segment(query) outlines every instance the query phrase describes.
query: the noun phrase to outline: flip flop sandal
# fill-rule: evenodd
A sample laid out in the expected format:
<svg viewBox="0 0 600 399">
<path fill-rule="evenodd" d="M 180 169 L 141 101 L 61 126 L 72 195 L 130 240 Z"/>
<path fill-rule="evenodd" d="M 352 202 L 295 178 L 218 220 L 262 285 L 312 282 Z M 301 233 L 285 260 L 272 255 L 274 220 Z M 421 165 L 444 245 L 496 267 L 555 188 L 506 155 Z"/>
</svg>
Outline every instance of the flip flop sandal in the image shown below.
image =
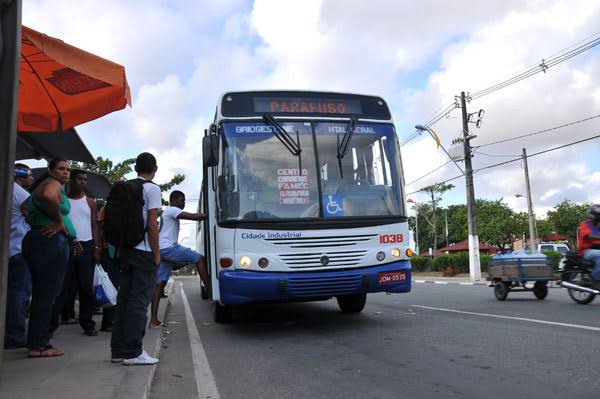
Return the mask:
<svg viewBox="0 0 600 399">
<path fill-rule="evenodd" d="M 64 350 L 52 347 L 49 347 L 43 350 L 30 350 L 28 354 L 29 359 L 30 358 L 40 358 L 55 357 L 64 355 Z"/>
<path fill-rule="evenodd" d="M 162 322 L 157 323 L 159 324 L 153 325 L 151 325 L 147 326 L 151 329 L 154 329 L 159 328 L 164 326 L 164 323 Z"/>
</svg>

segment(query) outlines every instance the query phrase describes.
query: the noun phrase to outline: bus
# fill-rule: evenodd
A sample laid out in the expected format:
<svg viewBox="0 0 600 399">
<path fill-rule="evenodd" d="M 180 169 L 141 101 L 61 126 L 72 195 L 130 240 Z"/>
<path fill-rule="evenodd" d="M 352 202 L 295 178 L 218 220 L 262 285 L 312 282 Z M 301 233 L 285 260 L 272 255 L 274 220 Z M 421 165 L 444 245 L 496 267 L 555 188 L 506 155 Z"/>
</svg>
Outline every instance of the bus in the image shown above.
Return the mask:
<svg viewBox="0 0 600 399">
<path fill-rule="evenodd" d="M 207 291 L 211 292 L 215 322 L 231 322 L 233 306 L 245 303 L 327 300 L 335 297 L 342 313 L 358 313 L 364 309 L 368 292 L 404 293 L 411 291 L 411 274 L 408 221 L 405 209 L 404 182 L 399 144 L 388 106 L 382 98 L 376 96 L 312 91 L 243 91 L 225 93 L 218 103 L 214 120 L 203 137 L 203 181 L 198 209 L 209 217 L 197 225 L 197 248 L 205 255 L 211 282 L 211 290 L 202 287 L 202 295 L 207 300 Z"/>
</svg>

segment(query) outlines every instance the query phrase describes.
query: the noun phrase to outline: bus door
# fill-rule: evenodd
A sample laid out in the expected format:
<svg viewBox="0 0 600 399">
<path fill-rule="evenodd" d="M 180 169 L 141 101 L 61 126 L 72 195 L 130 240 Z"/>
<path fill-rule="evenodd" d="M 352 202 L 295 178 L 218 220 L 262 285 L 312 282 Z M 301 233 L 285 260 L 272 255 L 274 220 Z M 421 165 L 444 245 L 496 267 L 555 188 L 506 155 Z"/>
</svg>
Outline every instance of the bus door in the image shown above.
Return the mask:
<svg viewBox="0 0 600 399">
<path fill-rule="evenodd" d="M 202 252 L 205 256 L 209 276 L 211 281 L 212 295 L 213 300 L 221 298 L 218 283 L 218 259 L 216 251 L 216 204 L 215 200 L 216 190 L 216 167 L 218 163 L 219 140 L 217 135 L 213 134 L 205 134 L 203 141 L 203 177 L 200 202 L 201 211 L 207 215 L 207 219 L 198 226 L 198 233 L 202 232 Z M 211 131 L 215 131 L 212 127 L 212 124 Z"/>
</svg>

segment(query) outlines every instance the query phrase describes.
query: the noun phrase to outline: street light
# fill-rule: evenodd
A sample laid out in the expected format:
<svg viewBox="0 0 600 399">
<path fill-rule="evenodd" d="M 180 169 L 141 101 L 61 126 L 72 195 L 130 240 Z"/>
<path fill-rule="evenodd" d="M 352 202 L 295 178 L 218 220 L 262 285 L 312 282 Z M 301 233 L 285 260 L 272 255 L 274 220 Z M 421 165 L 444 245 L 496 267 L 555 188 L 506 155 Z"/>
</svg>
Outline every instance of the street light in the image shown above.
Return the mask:
<svg viewBox="0 0 600 399">
<path fill-rule="evenodd" d="M 416 215 L 415 218 L 415 252 L 417 256 L 421 253 L 419 252 L 418 233 L 418 203 L 415 201 L 409 198 L 410 199 L 406 199 L 407 203 L 413 203 L 415 206 Z"/>
<path fill-rule="evenodd" d="M 441 143 L 439 138 L 435 132 L 431 127 L 419 124 L 415 125 L 415 129 L 428 132 L 436 142 L 438 147 L 440 147 L 448 157 L 455 165 L 460 171 L 464 176 L 465 174 L 464 170 L 460 167 L 453 157 L 450 155 L 446 149 Z"/>
</svg>

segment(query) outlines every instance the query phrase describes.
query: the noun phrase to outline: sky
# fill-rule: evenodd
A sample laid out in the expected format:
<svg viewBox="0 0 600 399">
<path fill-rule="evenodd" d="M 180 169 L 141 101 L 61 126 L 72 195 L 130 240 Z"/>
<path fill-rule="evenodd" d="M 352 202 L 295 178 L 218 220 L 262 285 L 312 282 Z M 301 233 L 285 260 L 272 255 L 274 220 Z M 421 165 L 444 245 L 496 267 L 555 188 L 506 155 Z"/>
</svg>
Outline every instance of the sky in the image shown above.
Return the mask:
<svg viewBox="0 0 600 399">
<path fill-rule="evenodd" d="M 197 198 L 201 181 L 201 144 L 203 133 L 212 120 L 219 96 L 226 91 L 261 89 L 305 89 L 373 94 L 385 98 L 392 112 L 400 142 L 413 134 L 415 124 L 428 122 L 435 113 L 450 104 L 460 92 L 474 93 L 555 55 L 600 36 L 600 0 L 462 0 L 453 2 L 426 0 L 416 2 L 401 0 L 188 0 L 78 0 L 28 0 L 23 3 L 23 24 L 125 66 L 132 93 L 132 107 L 77 127 L 79 133 L 93 154 L 119 161 L 149 150 L 157 156 L 159 168 L 155 182 L 164 182 L 177 172 L 187 176 L 180 188 L 190 199 Z M 474 147 L 600 115 L 600 45 L 518 83 L 467 103 L 467 112 L 485 111 L 481 128 L 470 125 Z M 533 203 L 537 214 L 542 215 L 562 200 L 600 202 L 599 138 L 528 159 Z M 474 170 L 520 156 L 524 147 L 529 154 L 600 134 L 600 117 L 521 140 L 476 148 L 473 160 Z M 501 199 L 517 211 L 526 211 L 526 201 L 514 195 L 526 193 L 522 162 L 516 162 L 477 172 L 474 178 L 476 198 Z M 401 147 L 405 180 L 408 184 L 449 160 L 428 135 L 421 135 Z M 461 109 L 452 109 L 448 115 L 432 126 L 446 147 L 462 132 Z M 405 188 L 407 194 L 452 177 L 461 172 L 451 163 Z M 464 179 L 456 179 L 454 189 L 445 195 L 442 205 L 465 203 Z M 425 194 L 408 194 L 414 201 L 427 201 Z"/>
</svg>

